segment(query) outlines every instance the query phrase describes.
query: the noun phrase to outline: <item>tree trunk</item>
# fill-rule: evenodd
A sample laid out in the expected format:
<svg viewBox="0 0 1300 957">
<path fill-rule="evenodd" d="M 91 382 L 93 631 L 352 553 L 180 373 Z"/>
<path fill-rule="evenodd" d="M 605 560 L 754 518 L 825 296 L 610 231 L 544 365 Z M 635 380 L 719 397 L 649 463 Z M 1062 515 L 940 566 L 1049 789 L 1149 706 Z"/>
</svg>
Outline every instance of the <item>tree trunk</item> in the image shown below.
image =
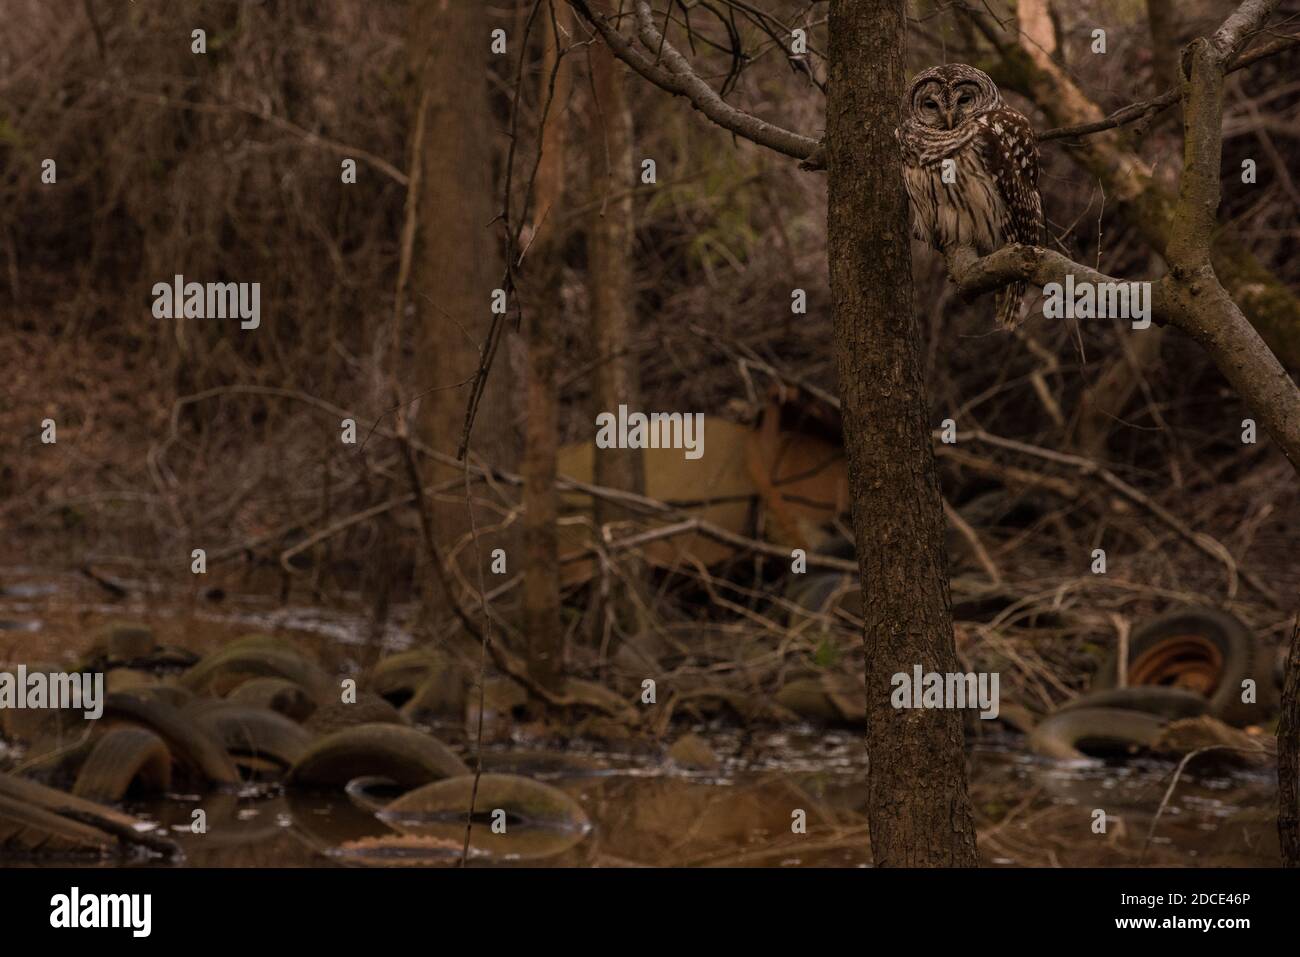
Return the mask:
<svg viewBox="0 0 1300 957">
<path fill-rule="evenodd" d="M 532 224 L 533 238 L 525 265 L 523 324 L 527 347 L 527 372 L 525 446 L 523 466 L 524 612 L 528 666 L 531 677 L 545 688 L 559 692 L 563 680 L 563 634 L 560 621 L 559 572 L 557 531 L 558 499 L 556 488 L 559 407 L 556 386 L 558 322 L 562 309 L 561 217 L 558 210 L 564 191 L 565 132 L 570 84 L 569 65 L 561 62 L 559 47 L 563 37 L 555 34 L 550 17 L 545 17 L 545 49 L 540 79 L 542 104 L 551 99 L 541 136 L 541 155 L 536 177 Z M 568 16 L 566 7 L 555 7 L 555 17 L 562 31 Z"/>
<path fill-rule="evenodd" d="M 602 412 L 616 413 L 621 403 L 633 410 L 640 408 L 638 359 L 632 352 L 636 292 L 633 280 L 632 259 L 635 230 L 631 185 L 634 181 L 633 124 L 624 88 L 625 70 L 606 45 L 597 42 L 589 50 L 593 100 L 587 141 L 593 208 L 587 235 L 590 322 L 595 364 L 592 421 Z M 640 448 L 597 449 L 594 458 L 594 481 L 599 485 L 643 495 L 645 488 L 644 460 Z M 602 634 L 609 616 L 630 623 L 634 608 L 621 581 L 614 581 L 596 617 L 597 632 Z M 628 510 L 603 499 L 594 499 L 594 518 L 601 525 L 627 517 Z M 632 587 L 639 576 L 639 564 L 631 553 L 620 563 Z"/>
<path fill-rule="evenodd" d="M 479 345 L 486 337 L 491 318 L 491 293 L 501 282 L 502 270 L 498 241 L 490 224 L 499 205 L 494 193 L 487 65 L 489 29 L 484 5 L 453 0 L 416 0 L 412 5 L 408 44 L 412 68 L 426 102 L 422 134 L 415 148 L 420 174 L 412 177 L 416 222 L 408 300 L 415 316 L 416 368 L 403 376 L 403 397 L 437 387 L 421 398 L 414 431 L 421 441 L 446 455 L 456 455 L 470 391 L 468 382 L 480 363 Z M 479 408 L 471 444 L 473 454 L 507 470 L 517 465 L 518 443 L 511 400 L 509 342 L 501 346 Z M 432 502 L 435 538 L 444 556 L 469 528 L 469 516 L 464 502 Z M 423 479 L 427 488 L 460 476 L 459 468 L 427 462 Z M 460 555 L 469 580 L 475 581 L 473 548 Z M 452 616 L 439 599 L 433 615 L 441 620 Z M 493 518 L 486 511 L 478 520 L 480 527 Z M 491 546 L 485 541 L 480 553 L 485 561 Z"/>
<path fill-rule="evenodd" d="M 912 293 L 907 203 L 895 135 L 905 85 L 905 0 L 832 0 L 830 11 L 830 92 L 827 109 L 828 175 L 828 244 L 837 370 L 842 401 L 856 542 L 864 594 L 869 773 L 868 816 L 874 860 L 878 866 L 975 866 L 978 862 L 973 817 L 967 791 L 962 715 L 953 709 L 896 709 L 891 706 L 892 676 L 920 664 L 924 671 L 957 672 L 944 541 L 944 518 L 938 489 Z"/>
<path fill-rule="evenodd" d="M 1292 633 L 1281 701 L 1281 715 L 1277 728 L 1278 774 L 1278 825 L 1283 867 L 1300 868 L 1300 765 L 1300 616 L 1297 616 Z"/>
</svg>

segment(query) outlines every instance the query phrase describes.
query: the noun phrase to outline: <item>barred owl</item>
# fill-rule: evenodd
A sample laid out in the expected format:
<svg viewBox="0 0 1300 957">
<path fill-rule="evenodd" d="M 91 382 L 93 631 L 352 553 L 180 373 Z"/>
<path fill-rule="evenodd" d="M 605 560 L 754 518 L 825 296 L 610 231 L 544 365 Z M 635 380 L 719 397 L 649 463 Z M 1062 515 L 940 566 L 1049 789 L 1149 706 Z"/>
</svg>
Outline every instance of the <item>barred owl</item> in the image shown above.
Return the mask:
<svg viewBox="0 0 1300 957">
<path fill-rule="evenodd" d="M 903 152 L 905 185 L 911 201 L 914 235 L 941 251 L 959 244 L 970 244 L 982 256 L 1013 242 L 1040 244 L 1044 220 L 1038 188 L 1039 162 L 1034 133 L 1026 117 L 1003 103 L 998 88 L 983 71 L 964 64 L 949 64 L 925 70 L 913 79 L 904 107 L 906 118 L 897 135 Z M 1001 326 L 1010 329 L 1017 324 L 1026 283 L 1020 281 L 997 292 L 996 312 Z"/>
</svg>

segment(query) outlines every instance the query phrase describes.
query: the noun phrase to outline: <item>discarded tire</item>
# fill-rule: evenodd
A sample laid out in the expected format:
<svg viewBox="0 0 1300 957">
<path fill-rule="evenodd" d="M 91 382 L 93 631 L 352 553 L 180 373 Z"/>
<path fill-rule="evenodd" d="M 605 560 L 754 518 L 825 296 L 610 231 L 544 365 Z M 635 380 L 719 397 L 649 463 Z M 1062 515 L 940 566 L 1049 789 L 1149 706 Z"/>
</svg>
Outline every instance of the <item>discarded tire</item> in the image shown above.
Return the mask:
<svg viewBox="0 0 1300 957">
<path fill-rule="evenodd" d="M 1208 699 L 1196 692 L 1180 688 L 1155 685 L 1144 685 L 1098 691 L 1083 695 L 1061 706 L 1055 713 L 1059 713 L 1086 708 L 1118 709 L 1142 712 L 1172 720 L 1195 717 L 1207 714 L 1210 706 Z"/>
<path fill-rule="evenodd" d="M 311 744 L 312 735 L 287 717 L 269 709 L 253 707 L 226 700 L 196 702 L 184 712 L 220 741 L 237 763 L 247 763 L 243 759 L 267 759 L 282 770 L 291 766 L 301 758 Z"/>
<path fill-rule="evenodd" d="M 38 753 L 28 752 L 23 761 L 23 776 L 53 786 L 74 782 L 78 770 L 88 757 L 96 742 L 88 735 L 69 743 L 41 742 L 48 747 Z"/>
<path fill-rule="evenodd" d="M 1124 753 L 1153 747 L 1167 723 L 1166 719 L 1141 712 L 1109 708 L 1081 708 L 1054 713 L 1036 726 L 1027 741 L 1032 751 L 1040 755 L 1066 761 L 1085 761 L 1099 753 Z"/>
<path fill-rule="evenodd" d="M 433 650 L 418 648 L 387 656 L 379 660 L 372 669 L 367 680 L 367 688 L 387 700 L 399 708 L 416 695 L 417 691 L 431 679 L 451 669 L 445 656 Z"/>
<path fill-rule="evenodd" d="M 277 712 L 294 721 L 303 722 L 316 710 L 316 704 L 306 690 L 294 682 L 287 679 L 274 677 L 264 677 L 250 680 L 240 685 L 227 696 L 227 700 L 251 707 L 264 708 Z"/>
<path fill-rule="evenodd" d="M 485 741 L 507 740 L 512 726 L 522 715 L 522 711 L 528 701 L 528 692 L 511 678 L 502 675 L 488 677 L 484 683 L 482 695 L 482 734 Z M 475 692 L 467 695 L 465 710 L 465 728 L 470 735 L 477 735 L 480 721 L 480 694 Z"/>
<path fill-rule="evenodd" d="M 235 785 L 240 783 L 240 777 L 234 763 L 218 740 L 181 711 L 162 700 L 125 693 L 107 694 L 104 709 L 105 718 L 125 719 L 150 729 L 163 739 L 175 759 L 186 764 L 195 770 L 210 783 L 217 785 Z"/>
<path fill-rule="evenodd" d="M 148 655 L 157 645 L 153 632 L 146 626 L 127 626 L 110 627 L 106 629 L 96 647 L 102 646 L 111 660 L 130 660 Z"/>
<path fill-rule="evenodd" d="M 387 701 L 377 695 L 367 692 L 360 692 L 353 704 L 335 700 L 319 706 L 304 725 L 313 735 L 321 736 L 364 724 L 383 724 L 406 725 L 406 718 Z"/>
<path fill-rule="evenodd" d="M 403 789 L 389 778 L 374 776 L 364 776 L 351 779 L 344 787 L 345 792 L 355 807 L 372 814 L 378 814 L 390 803 L 404 793 Z"/>
<path fill-rule="evenodd" d="M 835 724 L 860 724 L 867 717 L 863 679 L 847 675 L 811 674 L 787 680 L 775 696 L 774 702 L 800 717 Z"/>
<path fill-rule="evenodd" d="M 141 669 L 125 668 L 113 668 L 105 672 L 105 689 L 109 692 L 128 691 L 151 687 L 159 683 L 159 679 L 151 673 Z"/>
<path fill-rule="evenodd" d="M 1209 608 L 1187 607 L 1168 612 L 1144 623 L 1134 630 L 1129 641 L 1128 686 L 1154 685 L 1180 688 L 1201 694 L 1209 700 L 1209 713 L 1234 726 L 1263 722 L 1276 707 L 1276 690 L 1254 634 L 1233 615 Z M 1094 679 L 1093 687 L 1102 691 L 1116 686 L 1117 650 L 1107 658 Z M 1255 681 L 1256 703 L 1243 703 L 1243 681 L 1248 679 Z"/>
<path fill-rule="evenodd" d="M 840 608 L 858 617 L 862 615 L 861 593 L 854 576 L 833 572 L 815 572 L 804 577 L 785 591 L 787 600 L 811 613 L 831 615 Z M 787 617 L 790 625 L 799 624 L 805 617 L 798 611 L 791 609 Z"/>
<path fill-rule="evenodd" d="M 292 767 L 286 779 L 290 785 L 309 787 L 343 787 L 353 778 L 369 776 L 387 777 L 408 790 L 433 781 L 469 773 L 469 769 L 446 745 L 429 735 L 409 727 L 389 724 L 366 724 L 345 729 L 316 740 Z"/>
<path fill-rule="evenodd" d="M 197 664 L 200 659 L 198 655 L 188 649 L 170 646 L 164 646 L 155 649 L 146 656 L 136 659 L 131 662 L 133 666 L 144 668 L 153 672 L 170 674 L 183 672 Z"/>
<path fill-rule="evenodd" d="M 118 625 L 106 626 L 99 630 L 82 655 L 78 668 L 82 670 L 102 670 L 109 666 L 120 666 L 127 662 L 148 655 L 156 646 L 156 640 L 151 630 L 143 625 Z"/>
<path fill-rule="evenodd" d="M 244 639 L 203 659 L 179 677 L 179 684 L 196 692 L 211 689 L 222 691 L 234 691 L 242 681 L 257 677 L 275 677 L 290 680 L 301 686 L 317 701 L 324 700 L 330 693 L 332 683 L 324 671 L 295 652 L 276 643 L 274 639 L 257 636 L 257 640 Z"/>
<path fill-rule="evenodd" d="M 265 649 L 292 654 L 301 658 L 301 653 L 296 645 L 290 640 L 266 633 L 254 632 L 242 636 L 229 642 L 223 647 L 222 651 L 257 649 Z"/>
<path fill-rule="evenodd" d="M 157 684 L 132 690 L 131 693 L 138 697 L 143 697 L 161 701 L 177 709 L 183 708 L 195 699 L 194 693 L 185 688 L 172 684 Z"/>
<path fill-rule="evenodd" d="M 579 843 L 591 829 L 590 820 L 575 800 L 559 789 L 516 775 L 484 774 L 479 778 L 475 804 L 477 825 L 471 831 L 471 855 L 498 859 L 533 860 L 558 855 Z M 451 842 L 453 849 L 464 838 L 465 816 L 476 780 L 470 775 L 425 785 L 393 801 L 378 815 L 381 820 L 411 837 Z"/>
<path fill-rule="evenodd" d="M 464 714 L 468 700 L 468 688 L 461 675 L 452 669 L 432 673 L 400 706 L 402 715 L 409 721 L 422 722 L 438 718 L 458 717 Z M 391 702 L 399 700 L 402 696 L 390 693 L 385 699 Z"/>
<path fill-rule="evenodd" d="M 163 794 L 171 788 L 171 754 L 164 741 L 153 732 L 138 727 L 119 727 L 110 729 L 97 739 L 79 772 L 72 793 L 88 800 L 106 803 L 119 802 L 133 789 L 151 794 Z"/>
</svg>

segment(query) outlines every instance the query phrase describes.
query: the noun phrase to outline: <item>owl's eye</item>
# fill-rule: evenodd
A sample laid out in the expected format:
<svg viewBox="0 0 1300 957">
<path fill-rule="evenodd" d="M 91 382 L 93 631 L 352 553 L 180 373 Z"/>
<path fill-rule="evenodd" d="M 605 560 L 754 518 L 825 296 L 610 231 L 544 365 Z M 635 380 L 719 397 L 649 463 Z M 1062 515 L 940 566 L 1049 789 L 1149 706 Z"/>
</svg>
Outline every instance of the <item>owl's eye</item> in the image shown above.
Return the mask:
<svg viewBox="0 0 1300 957">
<path fill-rule="evenodd" d="M 962 94 L 958 100 L 958 105 L 964 106 L 969 104 L 973 101 L 973 97 L 969 94 Z"/>
<path fill-rule="evenodd" d="M 933 99 L 927 99 L 922 103 L 923 109 L 933 111 L 938 109 L 937 102 Z"/>
</svg>

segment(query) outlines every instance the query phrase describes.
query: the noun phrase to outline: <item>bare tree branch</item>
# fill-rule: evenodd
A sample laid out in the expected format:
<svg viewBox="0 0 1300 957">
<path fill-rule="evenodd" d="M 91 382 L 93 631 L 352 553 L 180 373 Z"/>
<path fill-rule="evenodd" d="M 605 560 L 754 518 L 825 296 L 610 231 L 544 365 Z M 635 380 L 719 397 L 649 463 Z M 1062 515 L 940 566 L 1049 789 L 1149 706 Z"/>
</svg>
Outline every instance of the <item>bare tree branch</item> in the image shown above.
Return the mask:
<svg viewBox="0 0 1300 957">
<path fill-rule="evenodd" d="M 1177 88 L 1171 88 L 1158 96 L 1125 106 L 1099 121 L 1048 130 L 1037 134 L 1038 141 L 1043 142 L 1089 135 L 1137 122 L 1168 109 L 1180 101 L 1182 92 Z M 1226 72 L 1235 72 L 1278 53 L 1300 45 L 1300 36 L 1283 36 L 1261 45 L 1234 58 Z"/>
<path fill-rule="evenodd" d="M 1070 158 L 1102 184 L 1108 199 L 1114 199 L 1128 221 L 1156 254 L 1166 257 L 1176 196 L 1166 187 L 1153 166 L 1111 129 L 1075 139 L 1080 148 L 1069 150 Z M 1278 358 L 1289 368 L 1300 368 L 1300 299 L 1248 249 L 1231 225 L 1218 224 L 1212 235 L 1212 257 L 1218 277 Z M 1053 59 L 1026 45 L 1008 41 L 1009 33 L 988 15 L 968 5 L 959 8 L 991 46 L 999 52 L 1004 85 L 1026 94 L 1053 123 L 1063 128 L 1090 127 L 1105 120 L 1103 112 Z M 1263 43 L 1231 62 L 1244 62 L 1273 48 L 1271 43 Z"/>
<path fill-rule="evenodd" d="M 1027 280 L 1041 287 L 1054 283 L 1064 283 L 1067 276 L 1073 275 L 1075 283 L 1084 282 L 1099 284 L 1125 282 L 1078 263 L 1059 253 L 1045 248 L 1014 243 L 981 258 L 967 245 L 946 252 L 949 275 L 963 297 L 969 299 L 1001 288 L 1016 280 Z M 1162 321 L 1168 318 L 1167 304 L 1162 282 L 1152 282 L 1152 316 Z"/>
<path fill-rule="evenodd" d="M 1184 48 L 1180 72 L 1185 114 L 1185 138 L 1184 165 L 1179 198 L 1174 210 L 1167 256 L 1175 274 L 1210 268 L 1210 238 L 1217 223 L 1217 211 L 1220 201 L 1220 167 L 1222 148 L 1222 121 L 1225 75 L 1229 59 L 1248 33 L 1259 27 L 1277 5 L 1280 0 L 1245 0 L 1210 39 L 1199 38 Z"/>
<path fill-rule="evenodd" d="M 1193 337 L 1205 350 L 1296 469 L 1300 472 L 1300 390 L 1220 283 L 1211 264 L 1211 241 L 1216 227 L 1219 202 L 1224 78 L 1235 50 L 1272 12 L 1279 0 L 1246 0 L 1210 39 L 1197 39 L 1185 48 L 1181 65 L 1186 147 L 1180 192 L 1172 220 L 1166 254 L 1171 271 L 1152 287 L 1152 312 Z M 1107 283 L 1116 281 L 1057 253 L 1013 244 L 981 259 L 968 248 L 947 251 L 949 274 L 964 296 L 972 296 L 1023 278 L 1043 286 L 1072 274 L 1077 282 Z"/>
<path fill-rule="evenodd" d="M 1276 731 L 1278 755 L 1278 827 L 1283 866 L 1290 868 L 1300 867 L 1300 799 L 1298 782 L 1300 778 L 1300 615 L 1297 615 L 1293 626 L 1285 670 L 1281 707 L 1282 712 Z"/>
<path fill-rule="evenodd" d="M 1216 63 L 1222 68 L 1237 49 L 1246 41 L 1250 34 L 1259 29 L 1278 5 L 1279 0 L 1245 0 L 1228 18 L 1209 40 L 1216 52 Z"/>
<path fill-rule="evenodd" d="M 1188 273 L 1172 272 L 1151 285 L 1152 317 L 1186 332 L 1201 345 L 1294 466 L 1300 471 L 1300 390 L 1216 279 L 1208 263 Z M 948 274 L 963 296 L 972 297 L 1023 279 L 1041 286 L 1064 282 L 1067 275 L 1073 275 L 1075 283 L 1114 283 L 1119 281 L 1050 250 L 1013 243 L 981 259 L 967 246 L 948 252 Z"/>
<path fill-rule="evenodd" d="M 601 36 L 614 54 L 644 78 L 668 92 L 688 99 L 692 106 L 717 125 L 737 135 L 787 156 L 805 161 L 804 168 L 823 169 L 821 162 L 809 166 L 809 161 L 820 153 L 820 141 L 771 123 L 727 104 L 717 92 L 693 70 L 689 62 L 655 27 L 648 0 L 636 0 L 635 7 L 641 44 L 653 55 L 653 59 L 635 48 L 634 44 L 603 18 L 593 12 L 586 0 L 568 0 L 571 5 Z"/>
</svg>

